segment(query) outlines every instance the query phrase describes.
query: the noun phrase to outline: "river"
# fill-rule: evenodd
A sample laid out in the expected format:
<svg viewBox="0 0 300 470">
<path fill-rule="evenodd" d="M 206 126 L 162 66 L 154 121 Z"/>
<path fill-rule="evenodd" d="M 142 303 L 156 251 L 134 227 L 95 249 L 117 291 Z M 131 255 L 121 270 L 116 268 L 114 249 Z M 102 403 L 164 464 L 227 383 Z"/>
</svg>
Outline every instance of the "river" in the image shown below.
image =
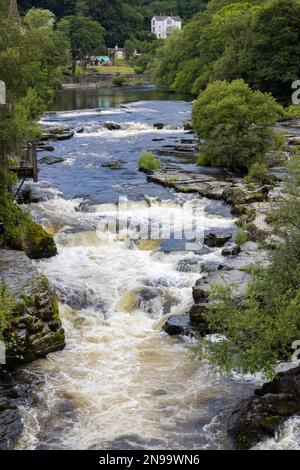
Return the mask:
<svg viewBox="0 0 300 470">
<path fill-rule="evenodd" d="M 201 224 L 204 230 L 223 228 L 233 231 L 234 221 L 227 205 L 191 195 L 179 195 L 169 190 L 147 182 L 146 176 L 137 169 L 141 152 L 148 150 L 154 151 L 181 141 L 185 136 L 182 123 L 190 117 L 191 104 L 180 97 L 157 93 L 150 88 L 129 90 L 66 90 L 58 96 L 51 113 L 45 113 L 41 123 L 56 126 L 73 126 L 83 131 L 70 140 L 56 143 L 53 155 L 65 159 L 62 163 L 52 166 L 41 165 L 39 189 L 49 195 L 48 199 L 29 207 L 34 217 L 55 235 L 59 253 L 57 257 L 37 263 L 38 269 L 47 276 L 59 295 L 61 315 L 66 332 L 67 348 L 24 368 L 24 373 L 33 385 L 31 400 L 21 410 L 25 429 L 18 443 L 18 449 L 228 449 L 233 446 L 226 433 L 226 420 L 238 401 L 251 395 L 259 382 L 251 377 L 221 376 L 204 362 L 193 360 L 191 352 L 191 340 L 187 338 L 171 338 L 161 331 L 163 315 L 188 311 L 192 304 L 192 287 L 200 275 L 192 270 L 181 270 L 182 261 L 192 255 L 174 240 L 162 242 L 151 241 L 140 243 L 128 234 L 112 233 L 107 229 L 107 221 L 125 216 L 115 207 L 119 197 L 127 196 L 130 202 L 126 215 L 140 227 L 152 221 L 158 226 L 162 219 L 180 219 L 184 203 L 194 203 L 201 211 Z M 180 167 L 196 168 L 192 160 L 170 156 L 163 157 L 165 162 Z M 107 120 L 122 125 L 122 130 L 109 131 L 102 126 Z M 207 260 L 220 260 L 220 249 L 203 256 Z M 153 124 L 159 122 L 166 124 L 163 130 L 153 129 Z M 273 440 L 265 446 L 278 448 L 279 444 Z M 109 168 L 106 163 L 117 163 L 117 169 Z M 284 447 L 293 447 L 290 437 Z"/>
</svg>

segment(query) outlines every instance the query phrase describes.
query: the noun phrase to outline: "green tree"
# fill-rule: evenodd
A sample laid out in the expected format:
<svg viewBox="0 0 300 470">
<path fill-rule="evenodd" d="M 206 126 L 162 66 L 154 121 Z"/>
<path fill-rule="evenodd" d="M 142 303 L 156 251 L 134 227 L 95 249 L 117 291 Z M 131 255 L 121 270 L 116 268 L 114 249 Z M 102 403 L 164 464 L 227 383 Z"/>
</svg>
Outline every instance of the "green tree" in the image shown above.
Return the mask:
<svg viewBox="0 0 300 470">
<path fill-rule="evenodd" d="M 77 59 L 83 59 L 88 55 L 100 54 L 106 51 L 104 40 L 104 36 L 105 32 L 102 26 L 97 22 L 89 18 L 72 16 L 68 16 L 61 20 L 58 25 L 58 29 L 66 35 L 70 41 L 73 61 L 73 72 L 75 72 L 75 63 Z"/>
<path fill-rule="evenodd" d="M 131 40 L 127 40 L 125 43 L 124 47 L 125 51 L 125 58 L 126 62 L 128 62 L 132 59 L 136 49 L 134 42 Z"/>
<path fill-rule="evenodd" d="M 230 83 L 223 81 L 217 81 L 209 85 L 200 95 L 193 108 L 193 125 L 200 138 L 205 141 L 201 148 L 205 157 L 214 165 L 230 167 L 234 169 L 246 171 L 256 162 L 263 162 L 266 152 L 273 148 L 277 142 L 276 134 L 273 128 L 279 115 L 283 111 L 271 95 L 252 90 L 243 80 L 237 80 Z"/>
<path fill-rule="evenodd" d="M 33 8 L 28 11 L 23 20 L 27 28 L 32 30 L 41 29 L 52 30 L 54 26 L 55 20 L 55 15 L 51 11 L 43 9 L 37 8 Z"/>
<path fill-rule="evenodd" d="M 251 31 L 251 39 L 247 48 L 244 53 L 244 68 L 246 72 L 247 81 L 253 86 L 261 90 L 270 92 L 284 104 L 291 102 L 291 84 L 294 80 L 299 79 L 300 73 L 300 47 L 299 49 L 300 35 L 299 20 L 300 14 L 300 4 L 299 0 L 270 0 L 265 2 L 258 12 Z"/>
</svg>

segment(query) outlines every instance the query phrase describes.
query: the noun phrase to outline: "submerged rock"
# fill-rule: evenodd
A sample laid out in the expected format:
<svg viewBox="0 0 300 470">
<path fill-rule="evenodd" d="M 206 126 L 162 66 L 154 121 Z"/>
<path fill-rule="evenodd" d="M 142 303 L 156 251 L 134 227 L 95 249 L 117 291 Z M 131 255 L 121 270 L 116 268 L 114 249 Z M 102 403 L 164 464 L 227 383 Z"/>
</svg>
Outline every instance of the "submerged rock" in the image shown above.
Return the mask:
<svg viewBox="0 0 300 470">
<path fill-rule="evenodd" d="M 56 298 L 52 291 L 46 278 L 40 275 L 31 262 L 24 253 L 15 251 L 0 250 L 1 273 L 3 282 L 7 285 L 13 300 L 13 312 L 7 328 L 4 332 L 4 338 L 8 348 L 7 355 L 7 364 L 11 366 L 33 361 L 46 356 L 50 353 L 64 348 L 65 344 L 65 336 L 59 316 L 58 306 Z"/>
<path fill-rule="evenodd" d="M 62 163 L 64 162 L 64 158 L 54 157 L 45 156 L 39 160 L 39 164 L 53 165 L 55 164 Z"/>
<path fill-rule="evenodd" d="M 160 130 L 164 129 L 165 125 L 166 124 L 160 123 L 154 123 L 153 126 L 154 128 Z"/>
<path fill-rule="evenodd" d="M 260 389 L 255 392 L 255 396 L 248 400 L 242 402 L 234 412 L 229 420 L 228 431 L 238 449 L 249 449 L 262 440 L 268 437 L 274 437 L 279 427 L 287 418 L 300 413 L 300 366 L 286 372 L 280 373 L 274 381 L 265 385 Z"/>
<path fill-rule="evenodd" d="M 109 130 L 111 131 L 116 130 L 120 130 L 122 129 L 121 126 L 115 123 L 111 122 L 106 122 L 105 124 L 104 122 L 104 127 Z"/>
</svg>

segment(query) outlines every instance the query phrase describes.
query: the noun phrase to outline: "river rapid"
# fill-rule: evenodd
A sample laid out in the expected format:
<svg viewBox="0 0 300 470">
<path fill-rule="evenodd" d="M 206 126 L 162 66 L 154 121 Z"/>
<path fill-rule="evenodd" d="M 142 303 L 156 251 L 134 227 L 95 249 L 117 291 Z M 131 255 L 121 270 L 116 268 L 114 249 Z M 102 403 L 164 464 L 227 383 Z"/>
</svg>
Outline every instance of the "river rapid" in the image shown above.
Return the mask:
<svg viewBox="0 0 300 470">
<path fill-rule="evenodd" d="M 226 433 L 227 417 L 241 399 L 249 397 L 260 382 L 252 377 L 221 376 L 204 362 L 193 360 L 191 352 L 192 340 L 187 338 L 171 338 L 161 331 L 164 318 L 169 315 L 188 311 L 192 304 L 192 287 L 201 274 L 182 268 L 182 262 L 194 255 L 176 240 L 139 242 L 127 233 L 108 231 L 106 223 L 114 218 L 129 217 L 138 227 L 144 227 L 151 219 L 157 227 L 164 220 L 181 220 L 183 204 L 196 204 L 201 214 L 201 225 L 204 230 L 219 229 L 234 230 L 234 221 L 226 204 L 190 195 L 176 194 L 170 190 L 147 182 L 145 175 L 137 170 L 139 157 L 144 150 L 156 151 L 164 146 L 179 144 L 184 137 L 183 122 L 190 118 L 191 104 L 180 97 L 156 93 L 151 89 L 129 89 L 125 91 L 65 90 L 57 99 L 52 112 L 44 115 L 41 124 L 55 126 L 72 126 L 83 131 L 70 140 L 56 143 L 53 155 L 65 159 L 62 163 L 52 166 L 41 165 L 38 190 L 48 195 L 47 200 L 30 206 L 32 215 L 55 235 L 59 253 L 57 257 L 37 262 L 38 269 L 47 276 L 59 295 L 61 316 L 66 332 L 67 348 L 24 368 L 23 373 L 32 383 L 32 397 L 21 409 L 24 431 L 18 443 L 17 449 L 228 449 L 233 446 Z M 289 420 L 281 436 L 261 444 L 259 448 L 296 448 L 295 421 Z M 181 167 L 196 169 L 193 161 L 168 155 L 162 158 L 164 162 Z M 119 196 L 130 199 L 126 214 L 116 210 Z M 217 261 L 222 259 L 220 249 L 201 256 L 205 260 Z M 109 120 L 121 125 L 121 130 L 109 131 L 102 126 Z M 159 122 L 166 124 L 163 130 L 153 129 L 153 124 Z M 106 163 L 116 162 L 118 169 L 109 168 Z"/>
</svg>

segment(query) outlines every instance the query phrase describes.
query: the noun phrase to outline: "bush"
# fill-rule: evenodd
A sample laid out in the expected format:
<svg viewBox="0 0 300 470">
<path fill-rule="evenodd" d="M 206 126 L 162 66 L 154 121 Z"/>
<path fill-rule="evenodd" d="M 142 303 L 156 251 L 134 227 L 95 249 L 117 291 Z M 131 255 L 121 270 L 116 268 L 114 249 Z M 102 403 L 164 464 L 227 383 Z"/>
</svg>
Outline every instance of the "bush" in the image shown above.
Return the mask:
<svg viewBox="0 0 300 470">
<path fill-rule="evenodd" d="M 144 72 L 144 68 L 141 66 L 136 65 L 134 68 L 134 72 L 139 75 L 142 75 Z"/>
<path fill-rule="evenodd" d="M 121 87 L 125 85 L 126 81 L 125 77 L 121 76 L 117 76 L 112 79 L 112 83 L 114 86 Z"/>
<path fill-rule="evenodd" d="M 8 323 L 8 321 L 12 313 L 12 302 L 8 289 L 6 285 L 2 283 L 1 285 L 0 283 L 0 340 L 4 339 L 3 338 L 3 332 L 6 328 Z"/>
<path fill-rule="evenodd" d="M 141 157 L 139 161 L 139 169 L 143 171 L 147 171 L 151 172 L 152 171 L 159 170 L 160 168 L 160 164 L 159 160 L 156 159 L 151 152 L 145 152 L 145 153 L 141 155 Z"/>
<path fill-rule="evenodd" d="M 245 178 L 249 181 L 253 181 L 262 183 L 265 179 L 267 175 L 268 171 L 268 169 L 266 165 L 262 163 L 254 163 L 251 167 L 248 176 Z"/>
<path fill-rule="evenodd" d="M 247 171 L 256 162 L 263 162 L 267 152 L 274 148 L 277 142 L 276 134 L 273 128 L 282 109 L 271 95 L 252 90 L 243 80 L 236 80 L 230 83 L 223 81 L 217 81 L 207 86 L 206 90 L 202 92 L 193 107 L 193 126 L 198 135 L 205 142 L 202 146 L 202 153 L 213 165 L 229 167 L 238 170 Z"/>
<path fill-rule="evenodd" d="M 209 160 L 205 155 L 202 155 L 197 158 L 196 163 L 199 166 L 211 166 L 211 164 Z"/>
<path fill-rule="evenodd" d="M 236 236 L 236 243 L 239 247 L 246 243 L 248 240 L 248 235 L 246 231 L 241 228 L 237 231 Z"/>
</svg>

